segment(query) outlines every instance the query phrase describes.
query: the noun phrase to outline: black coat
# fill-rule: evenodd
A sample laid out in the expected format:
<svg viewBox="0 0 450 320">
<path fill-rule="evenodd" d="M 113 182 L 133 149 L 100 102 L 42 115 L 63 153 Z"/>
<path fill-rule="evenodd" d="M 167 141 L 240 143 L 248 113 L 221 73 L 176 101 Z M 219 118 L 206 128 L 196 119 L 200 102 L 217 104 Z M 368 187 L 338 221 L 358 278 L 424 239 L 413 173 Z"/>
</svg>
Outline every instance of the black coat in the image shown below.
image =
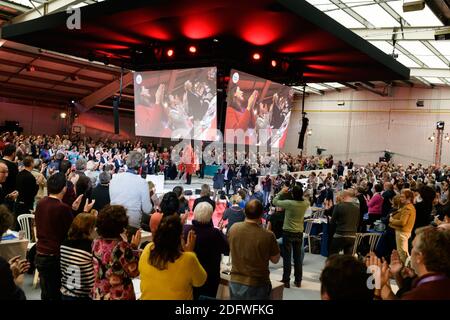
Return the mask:
<svg viewBox="0 0 450 320">
<path fill-rule="evenodd" d="M 184 239 L 187 240 L 187 236 L 190 230 L 194 230 L 196 237 L 196 242 L 194 250 L 197 256 L 199 261 L 207 273 L 207 279 L 204 285 L 199 288 L 194 288 L 194 298 L 196 299 L 201 295 L 215 298 L 220 281 L 220 274 L 221 254 L 229 254 L 229 245 L 223 233 L 213 225 L 212 221 L 208 224 L 201 224 L 194 220 L 191 225 L 184 225 Z"/>
<path fill-rule="evenodd" d="M 23 202 L 23 212 L 33 209 L 34 199 L 40 187 L 37 185 L 35 177 L 28 171 L 24 169 L 17 175 L 16 182 L 16 188 L 19 193 L 17 200 L 19 202 Z"/>
<path fill-rule="evenodd" d="M 102 185 L 98 184 L 92 191 L 92 197 L 95 201 L 93 208 L 99 211 L 105 207 L 106 205 L 110 204 L 109 185 Z"/>
</svg>

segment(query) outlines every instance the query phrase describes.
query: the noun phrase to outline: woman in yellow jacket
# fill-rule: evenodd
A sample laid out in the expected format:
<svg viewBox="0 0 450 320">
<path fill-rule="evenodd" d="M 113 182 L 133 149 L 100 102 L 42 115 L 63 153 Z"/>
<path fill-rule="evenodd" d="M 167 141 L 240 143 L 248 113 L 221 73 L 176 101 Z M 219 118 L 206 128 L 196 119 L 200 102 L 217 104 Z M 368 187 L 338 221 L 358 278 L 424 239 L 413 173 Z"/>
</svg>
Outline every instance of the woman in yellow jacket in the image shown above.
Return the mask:
<svg viewBox="0 0 450 320">
<path fill-rule="evenodd" d="M 408 241 L 411 235 L 412 229 L 413 229 L 416 217 L 416 212 L 415 208 L 413 204 L 414 200 L 414 193 L 409 189 L 402 189 L 400 196 L 400 200 L 403 206 L 390 217 L 389 222 L 389 226 L 395 230 L 397 250 L 402 261 L 404 263 L 409 255 L 408 246 Z"/>
<path fill-rule="evenodd" d="M 193 231 L 189 233 L 186 245 L 183 248 L 182 241 L 182 224 L 179 216 L 175 214 L 167 217 L 164 217 L 155 233 L 153 242 L 147 245 L 141 254 L 139 262 L 141 296 L 140 299 L 145 300 L 193 300 L 193 292 L 192 287 L 199 287 L 203 285 L 207 278 L 207 274 L 197 258 L 193 250 L 195 246 L 195 235 Z"/>
</svg>

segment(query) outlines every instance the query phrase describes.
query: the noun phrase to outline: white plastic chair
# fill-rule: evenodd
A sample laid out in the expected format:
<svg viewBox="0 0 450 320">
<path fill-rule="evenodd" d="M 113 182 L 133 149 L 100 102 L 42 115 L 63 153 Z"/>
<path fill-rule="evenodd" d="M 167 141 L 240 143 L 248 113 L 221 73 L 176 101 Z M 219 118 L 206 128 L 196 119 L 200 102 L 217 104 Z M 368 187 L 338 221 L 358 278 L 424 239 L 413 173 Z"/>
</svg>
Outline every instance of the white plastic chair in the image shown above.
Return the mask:
<svg viewBox="0 0 450 320">
<path fill-rule="evenodd" d="M 34 220 L 35 218 L 34 214 L 22 214 L 17 217 L 18 222 L 20 227 L 20 229 L 24 231 L 25 235 L 24 235 L 27 240 L 29 240 L 28 249 L 28 250 L 37 242 L 36 233 L 36 229 L 34 224 Z M 35 270 L 33 281 L 33 287 L 36 288 L 39 280 L 39 274 L 37 268 Z"/>
<path fill-rule="evenodd" d="M 357 232 L 352 254 L 354 257 L 357 253 L 357 250 L 360 244 L 363 242 L 364 238 L 369 238 L 369 248 L 370 252 L 374 251 L 380 239 L 382 234 L 380 233 L 358 233 Z"/>
<path fill-rule="evenodd" d="M 24 231 L 25 235 L 24 235 L 26 239 L 30 241 L 29 248 L 34 244 L 33 230 L 34 220 L 35 217 L 34 214 L 22 214 L 17 217 L 17 219 L 21 230 Z"/>
</svg>

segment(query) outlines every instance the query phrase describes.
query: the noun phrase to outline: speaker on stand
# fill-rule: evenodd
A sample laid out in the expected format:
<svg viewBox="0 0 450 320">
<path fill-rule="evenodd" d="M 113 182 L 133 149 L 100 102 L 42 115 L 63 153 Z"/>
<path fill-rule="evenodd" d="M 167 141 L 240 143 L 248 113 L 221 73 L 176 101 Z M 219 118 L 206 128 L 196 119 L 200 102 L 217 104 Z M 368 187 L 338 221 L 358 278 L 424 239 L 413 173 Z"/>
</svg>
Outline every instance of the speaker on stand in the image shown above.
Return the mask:
<svg viewBox="0 0 450 320">
<path fill-rule="evenodd" d="M 119 124 L 119 113 L 120 97 L 116 96 L 113 99 L 113 109 L 114 127 L 114 134 L 119 134 L 120 130 L 119 129 L 120 125 Z"/>
<path fill-rule="evenodd" d="M 300 131 L 299 134 L 298 149 L 302 149 L 303 151 L 304 146 L 304 142 L 305 136 L 309 122 L 309 119 L 305 117 L 303 117 L 302 120 L 302 126 Z"/>
</svg>

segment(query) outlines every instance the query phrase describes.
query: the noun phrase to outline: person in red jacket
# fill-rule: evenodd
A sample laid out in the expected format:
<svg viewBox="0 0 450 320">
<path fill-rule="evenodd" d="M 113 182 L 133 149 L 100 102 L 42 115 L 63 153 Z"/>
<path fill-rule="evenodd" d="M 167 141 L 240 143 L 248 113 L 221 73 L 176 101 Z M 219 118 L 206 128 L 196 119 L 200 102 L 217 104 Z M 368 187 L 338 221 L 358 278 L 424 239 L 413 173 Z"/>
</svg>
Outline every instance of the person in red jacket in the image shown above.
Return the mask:
<svg viewBox="0 0 450 320">
<path fill-rule="evenodd" d="M 248 99 L 246 105 L 243 91 L 237 86 L 231 90 L 230 94 L 231 104 L 227 107 L 226 122 L 225 130 L 236 130 L 241 129 L 245 131 L 250 128 L 254 128 L 256 120 L 254 113 L 252 111 L 256 102 L 258 95 L 258 91 L 254 90 L 250 97 Z M 225 141 L 228 143 L 233 143 L 234 134 L 229 133 L 225 132 Z M 248 143 L 248 137 L 246 137 L 246 143 Z"/>
<path fill-rule="evenodd" d="M 191 184 L 191 180 L 192 174 L 193 174 L 197 171 L 198 161 L 194 151 L 191 145 L 187 145 L 184 149 L 181 161 L 185 169 L 187 184 Z"/>
</svg>

